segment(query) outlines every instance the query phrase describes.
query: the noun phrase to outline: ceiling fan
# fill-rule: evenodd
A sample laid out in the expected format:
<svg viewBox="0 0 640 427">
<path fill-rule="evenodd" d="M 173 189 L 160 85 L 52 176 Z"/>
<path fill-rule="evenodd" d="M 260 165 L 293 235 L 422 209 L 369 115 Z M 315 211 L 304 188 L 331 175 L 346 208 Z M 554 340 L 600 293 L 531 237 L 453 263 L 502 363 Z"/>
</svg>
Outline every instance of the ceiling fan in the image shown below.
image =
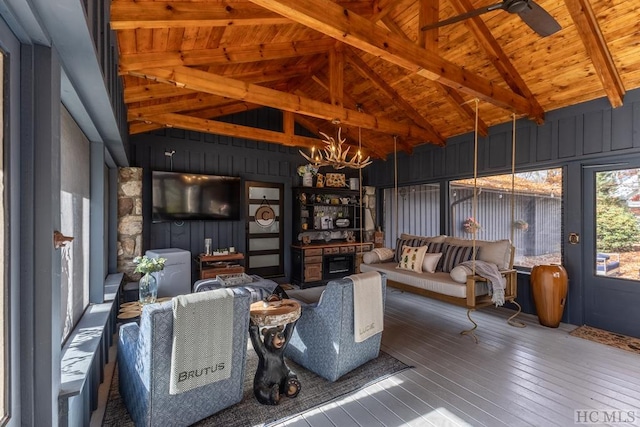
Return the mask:
<svg viewBox="0 0 640 427">
<path fill-rule="evenodd" d="M 510 13 L 515 13 L 533 30 L 542 37 L 548 36 L 560 30 L 561 27 L 555 19 L 545 10 L 532 0 L 503 0 L 502 2 L 476 9 L 442 21 L 427 25 L 420 29 L 424 31 L 444 26 L 489 12 L 496 10 L 504 10 Z"/>
</svg>

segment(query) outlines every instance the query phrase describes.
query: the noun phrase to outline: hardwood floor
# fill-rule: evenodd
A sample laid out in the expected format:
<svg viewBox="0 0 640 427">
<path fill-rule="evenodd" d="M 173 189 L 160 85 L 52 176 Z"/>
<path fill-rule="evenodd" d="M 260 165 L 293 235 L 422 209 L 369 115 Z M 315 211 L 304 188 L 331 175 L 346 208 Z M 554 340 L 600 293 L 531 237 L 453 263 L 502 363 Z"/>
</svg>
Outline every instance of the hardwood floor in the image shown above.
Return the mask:
<svg viewBox="0 0 640 427">
<path fill-rule="evenodd" d="M 608 423 L 618 425 L 640 425 L 640 355 L 574 337 L 568 334 L 575 326 L 561 324 L 557 329 L 540 326 L 535 316 L 521 314 L 518 318 L 526 323 L 526 328 L 516 328 L 508 325 L 505 320 L 514 312 L 505 309 L 485 308 L 471 315 L 479 326 L 476 333 L 480 343 L 458 333 L 470 327 L 465 309 L 390 288 L 387 293 L 382 350 L 415 367 L 377 383 L 347 397 L 279 424 L 279 426 L 314 427 L 384 426 L 389 427 L 412 426 L 510 426 L 574 426 L 574 410 L 601 411 L 589 414 L 595 422 L 587 425 L 607 425 L 603 417 L 612 415 L 615 410 L 632 411 L 633 418 L 630 423 Z M 115 356 L 113 354 L 99 407 L 92 416 L 91 426 L 100 426 Z"/>
<path fill-rule="evenodd" d="M 367 426 L 496 426 L 574 426 L 575 410 L 598 411 L 581 413 L 585 422 L 587 414 L 596 422 L 590 424 L 604 425 L 615 410 L 622 410 L 630 423 L 617 425 L 640 425 L 640 355 L 573 337 L 568 334 L 575 326 L 563 325 L 556 329 L 540 326 L 535 316 L 521 315 L 526 328 L 515 328 L 506 323 L 510 310 L 490 308 L 472 314 L 479 326 L 476 333 L 480 343 L 458 333 L 470 326 L 464 309 L 390 288 L 387 296 L 382 349 L 397 358 L 416 367 L 398 374 L 338 401 L 279 424 L 283 426 Z M 610 417 L 609 424 L 615 424 Z"/>
</svg>

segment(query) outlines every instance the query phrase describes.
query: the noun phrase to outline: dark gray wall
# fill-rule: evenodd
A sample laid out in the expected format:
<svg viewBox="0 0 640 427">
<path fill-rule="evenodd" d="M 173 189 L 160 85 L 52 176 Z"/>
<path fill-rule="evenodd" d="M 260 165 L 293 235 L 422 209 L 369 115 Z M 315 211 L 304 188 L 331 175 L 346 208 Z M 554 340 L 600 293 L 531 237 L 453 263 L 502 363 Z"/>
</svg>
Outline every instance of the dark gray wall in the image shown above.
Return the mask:
<svg viewBox="0 0 640 427">
<path fill-rule="evenodd" d="M 605 98 L 547 113 L 545 124 L 538 126 L 525 119 L 517 120 L 516 171 L 563 166 L 564 177 L 563 261 L 570 278 L 570 290 L 564 321 L 580 325 L 583 319 L 583 265 L 581 245 L 565 245 L 567 232 L 582 232 L 582 165 L 589 163 L 605 163 L 640 158 L 640 89 L 627 93 L 623 107 L 612 109 Z M 173 160 L 173 170 L 235 175 L 248 179 L 285 183 L 285 206 L 291 206 L 290 188 L 299 182 L 294 168 L 303 163 L 296 149 L 247 140 L 169 129 L 152 134 L 140 135 L 131 139 L 133 148 L 132 163 L 147 169 L 145 189 L 149 186 L 149 170 L 170 170 L 170 159 L 163 154 L 165 150 L 176 150 Z M 447 147 L 420 146 L 410 155 L 398 153 L 398 180 L 400 185 L 440 182 L 444 190 L 448 180 L 473 176 L 473 133 L 448 139 Z M 145 191 L 146 205 L 144 247 L 179 247 L 199 254 L 204 236 L 214 236 L 214 245 L 223 246 L 234 245 L 244 251 L 244 221 L 228 223 L 196 222 L 180 226 L 171 223 L 151 224 L 148 212 L 149 195 Z M 478 169 L 481 175 L 511 172 L 511 123 L 491 127 L 488 137 L 479 139 Z M 377 161 L 365 170 L 364 184 L 384 188 L 393 187 L 394 168 L 393 155 L 385 161 Z M 278 112 L 266 108 L 236 116 L 228 120 L 251 126 L 258 126 L 281 130 L 281 118 Z M 533 312 L 527 273 L 519 276 L 520 299 L 527 312 Z M 446 233 L 447 213 L 444 209 L 441 216 L 442 233 Z M 291 231 L 285 228 L 285 247 L 291 243 Z M 443 190 L 441 205 L 448 206 L 447 192 Z M 288 249 L 285 260 L 287 272 L 290 266 Z M 594 243 L 583 241 L 587 246 Z"/>
<path fill-rule="evenodd" d="M 516 171 L 554 167 L 563 167 L 564 180 L 563 211 L 563 264 L 567 270 L 570 282 L 566 309 L 563 321 L 582 325 L 584 318 L 583 298 L 585 274 L 591 274 L 591 260 L 583 260 L 582 247 L 594 247 L 594 242 L 583 239 L 579 245 L 566 244 L 568 232 L 577 232 L 585 236 L 582 223 L 583 215 L 594 215 L 590 207 L 583 204 L 583 167 L 611 163 L 640 161 L 640 89 L 626 93 L 624 106 L 613 110 L 606 99 L 600 99 L 547 113 L 545 123 L 539 127 L 526 119 L 518 120 L 516 127 Z M 443 188 L 441 206 L 448 206 L 446 186 L 448 180 L 473 176 L 473 133 L 448 139 L 446 147 L 442 148 L 429 145 L 420 146 L 410 156 L 404 153 L 398 153 L 398 185 L 440 182 Z M 487 138 L 479 138 L 478 163 L 479 175 L 509 173 L 511 169 L 511 138 L 512 128 L 511 123 L 491 127 Z M 368 168 L 371 179 L 369 184 L 381 188 L 393 187 L 394 168 L 393 155 L 385 162 L 377 162 Z M 519 299 L 527 312 L 534 312 L 531 300 L 528 274 L 519 274 Z M 447 233 L 446 226 L 448 219 L 446 210 L 441 210 L 442 233 Z"/>
<path fill-rule="evenodd" d="M 196 221 L 151 223 L 151 213 L 150 174 L 152 170 L 187 172 L 238 176 L 245 180 L 284 184 L 284 224 L 290 224 L 291 187 L 300 185 L 300 178 L 295 171 L 298 166 L 306 163 L 296 148 L 244 139 L 172 129 L 165 129 L 153 133 L 134 136 L 130 139 L 132 150 L 131 165 L 144 168 L 143 181 L 143 246 L 144 250 L 159 248 L 178 248 L 189 250 L 194 256 L 204 251 L 204 237 L 212 237 L 214 248 L 234 246 L 241 252 L 246 253 L 245 208 L 239 221 Z M 228 117 L 225 121 L 274 130 L 282 130 L 282 117 L 279 111 L 265 108 Z M 289 248 L 292 238 L 291 227 L 284 226 L 285 272 L 289 271 Z M 176 152 L 172 157 L 165 156 L 165 151 Z M 305 134 L 298 128 L 295 133 Z"/>
</svg>

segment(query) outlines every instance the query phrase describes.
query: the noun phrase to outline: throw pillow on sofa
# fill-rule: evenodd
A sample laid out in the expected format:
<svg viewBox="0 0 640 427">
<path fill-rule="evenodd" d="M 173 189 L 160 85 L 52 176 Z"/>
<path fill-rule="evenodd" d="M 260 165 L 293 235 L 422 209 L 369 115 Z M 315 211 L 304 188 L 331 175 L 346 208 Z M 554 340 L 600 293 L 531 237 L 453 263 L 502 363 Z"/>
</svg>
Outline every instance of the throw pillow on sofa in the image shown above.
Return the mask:
<svg viewBox="0 0 640 427">
<path fill-rule="evenodd" d="M 363 253 L 363 262 L 366 264 L 371 264 L 383 262 L 390 260 L 394 257 L 394 253 L 392 249 L 386 248 L 375 248 L 371 251 Z"/>
<path fill-rule="evenodd" d="M 450 273 L 451 279 L 459 283 L 466 283 L 467 277 L 468 275 L 472 274 L 472 269 L 466 266 L 460 265 L 458 265 L 452 269 Z"/>
<path fill-rule="evenodd" d="M 505 239 L 506 240 L 500 240 L 493 242 L 485 242 L 480 245 L 479 252 L 477 258 L 479 260 L 495 264 L 497 265 L 498 269 L 507 269 L 510 267 L 511 255 L 511 246 L 510 241 Z"/>
<path fill-rule="evenodd" d="M 452 269 L 462 262 L 471 260 L 473 253 L 473 246 L 465 246 L 447 245 L 443 252 L 442 261 L 442 271 L 445 272 L 450 273 Z"/>
<path fill-rule="evenodd" d="M 413 247 L 419 247 L 428 245 L 422 238 L 413 238 L 407 239 L 397 238 L 396 243 L 396 248 L 394 260 L 396 262 L 400 262 L 401 260 L 400 256 L 402 255 L 402 251 L 404 246 Z"/>
<path fill-rule="evenodd" d="M 414 247 L 408 246 L 404 246 L 402 249 L 401 258 L 397 268 L 402 269 L 413 271 L 418 273 L 422 272 L 422 266 L 425 254 L 427 250 L 427 246 Z"/>
<path fill-rule="evenodd" d="M 409 234 L 405 233 L 402 233 L 400 237 L 402 239 L 421 239 L 425 241 L 429 244 L 434 243 L 444 243 L 448 236 L 446 235 L 431 236 L 429 237 L 414 235 Z"/>
<path fill-rule="evenodd" d="M 442 256 L 442 253 L 425 253 L 424 258 L 422 265 L 422 271 L 424 272 L 435 273 L 438 262 Z"/>
</svg>

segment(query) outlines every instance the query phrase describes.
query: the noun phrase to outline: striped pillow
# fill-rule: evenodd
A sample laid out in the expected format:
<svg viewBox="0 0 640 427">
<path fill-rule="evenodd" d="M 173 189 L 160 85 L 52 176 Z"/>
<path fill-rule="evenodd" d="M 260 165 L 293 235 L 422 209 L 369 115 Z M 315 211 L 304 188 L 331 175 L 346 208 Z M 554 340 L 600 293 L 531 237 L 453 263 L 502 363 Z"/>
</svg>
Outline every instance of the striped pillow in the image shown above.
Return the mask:
<svg viewBox="0 0 640 427">
<path fill-rule="evenodd" d="M 405 239 L 397 238 L 396 243 L 396 249 L 394 257 L 394 261 L 399 263 L 401 260 L 402 251 L 404 246 L 413 247 L 427 246 L 427 242 L 426 242 L 421 238 L 415 238 Z"/>
<path fill-rule="evenodd" d="M 462 246 L 448 245 L 444 251 L 441 260 L 442 271 L 450 273 L 453 269 L 455 267 L 462 262 L 471 260 L 473 253 L 473 246 Z"/>
</svg>

